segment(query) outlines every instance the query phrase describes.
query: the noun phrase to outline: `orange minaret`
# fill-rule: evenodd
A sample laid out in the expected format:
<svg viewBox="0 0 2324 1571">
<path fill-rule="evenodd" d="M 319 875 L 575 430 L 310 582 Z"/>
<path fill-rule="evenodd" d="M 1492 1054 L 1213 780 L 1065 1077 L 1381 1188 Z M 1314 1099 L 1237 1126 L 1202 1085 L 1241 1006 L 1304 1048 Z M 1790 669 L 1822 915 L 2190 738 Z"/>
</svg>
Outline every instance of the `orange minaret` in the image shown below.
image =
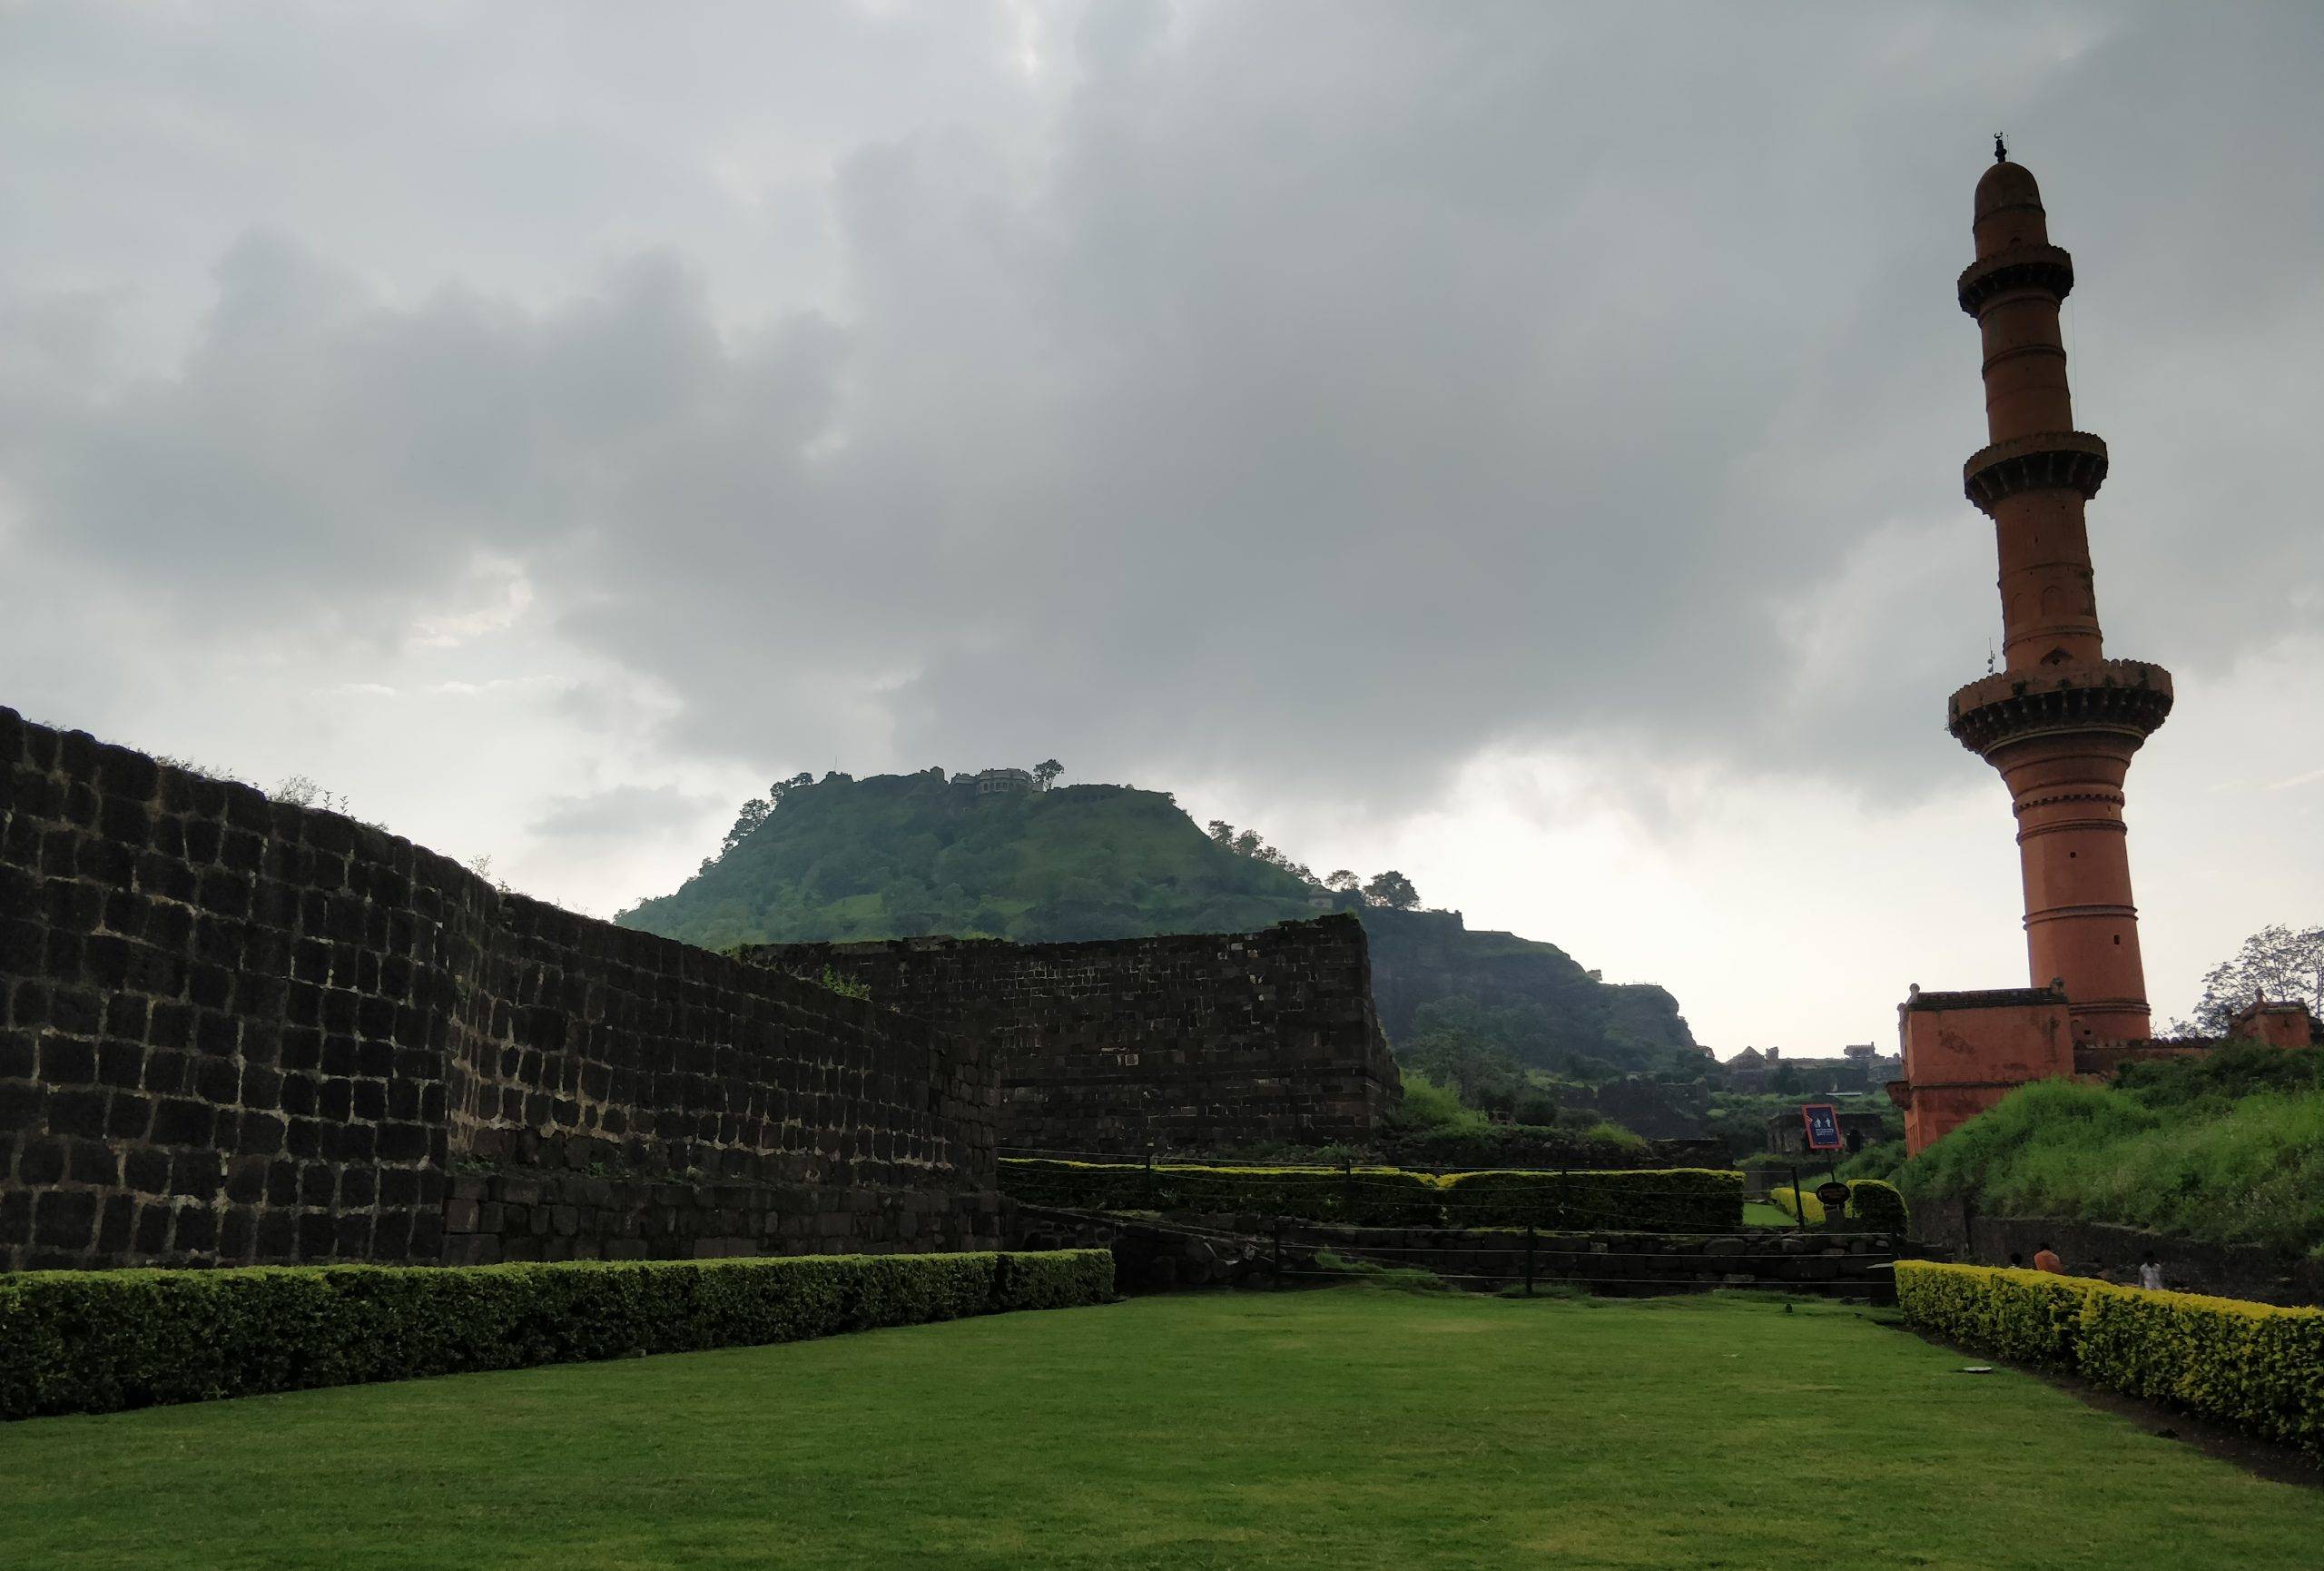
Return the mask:
<svg viewBox="0 0 2324 1571">
<path fill-rule="evenodd" d="M 2063 981 L 2074 1039 L 2146 1039 L 2151 1030 L 2128 862 L 2123 786 L 2131 756 L 2168 716 L 2173 697 L 2170 673 L 2152 663 L 2104 658 L 2084 511 L 2108 472 L 2106 444 L 2074 429 L 2058 309 L 2074 282 L 2070 254 L 2050 243 L 2037 183 L 2024 166 L 2009 162 L 1997 136 L 1994 163 L 1978 183 L 1974 202 L 1975 260 L 1958 279 L 1959 304 L 1980 324 L 1989 443 L 1964 465 L 1966 496 L 1995 523 L 2006 669 L 1961 688 L 1949 700 L 1950 733 L 1999 770 L 2012 794 L 2018 826 L 2031 982 L 2035 988 Z"/>
</svg>

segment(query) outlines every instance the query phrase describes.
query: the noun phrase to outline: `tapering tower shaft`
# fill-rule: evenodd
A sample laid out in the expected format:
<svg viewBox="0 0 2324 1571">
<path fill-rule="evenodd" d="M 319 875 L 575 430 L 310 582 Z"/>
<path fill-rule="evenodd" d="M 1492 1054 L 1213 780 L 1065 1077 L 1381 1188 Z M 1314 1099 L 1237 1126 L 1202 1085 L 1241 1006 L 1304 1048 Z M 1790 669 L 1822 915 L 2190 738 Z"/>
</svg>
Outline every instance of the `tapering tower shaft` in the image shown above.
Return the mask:
<svg viewBox="0 0 2324 1571">
<path fill-rule="evenodd" d="M 2063 979 L 2077 1038 L 2145 1038 L 2150 1029 L 2122 813 L 2130 757 L 2169 713 L 2171 677 L 2157 665 L 2104 657 L 2084 510 L 2107 474 L 2106 444 L 2074 428 L 2058 308 L 2074 281 L 2071 255 L 2050 243 L 2037 185 L 2029 171 L 1999 157 L 1977 187 L 1974 227 L 1976 258 L 1958 281 L 1960 305 L 1980 323 L 1989 443 L 1964 466 L 1966 494 L 1994 520 L 2006 668 L 1953 695 L 1948 728 L 2003 774 L 2017 815 L 2031 983 L 2037 987 Z"/>
</svg>

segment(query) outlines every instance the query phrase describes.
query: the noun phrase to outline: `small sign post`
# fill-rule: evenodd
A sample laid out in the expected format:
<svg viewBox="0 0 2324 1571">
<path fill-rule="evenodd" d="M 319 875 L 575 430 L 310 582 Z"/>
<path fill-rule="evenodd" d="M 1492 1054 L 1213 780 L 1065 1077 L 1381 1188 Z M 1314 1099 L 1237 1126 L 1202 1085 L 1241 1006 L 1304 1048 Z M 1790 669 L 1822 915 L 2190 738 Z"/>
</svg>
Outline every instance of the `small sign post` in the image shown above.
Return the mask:
<svg viewBox="0 0 2324 1571">
<path fill-rule="evenodd" d="M 1827 1225 L 1837 1226 L 1845 1216 L 1850 1195 L 1849 1186 L 1844 1181 L 1829 1181 L 1818 1186 L 1815 1195 L 1824 1208 Z"/>
<path fill-rule="evenodd" d="M 1805 1127 L 1807 1150 L 1817 1151 L 1837 1151 L 1844 1149 L 1845 1143 L 1839 1128 L 1837 1109 L 1832 1103 L 1806 1104 L 1801 1110 Z"/>
</svg>

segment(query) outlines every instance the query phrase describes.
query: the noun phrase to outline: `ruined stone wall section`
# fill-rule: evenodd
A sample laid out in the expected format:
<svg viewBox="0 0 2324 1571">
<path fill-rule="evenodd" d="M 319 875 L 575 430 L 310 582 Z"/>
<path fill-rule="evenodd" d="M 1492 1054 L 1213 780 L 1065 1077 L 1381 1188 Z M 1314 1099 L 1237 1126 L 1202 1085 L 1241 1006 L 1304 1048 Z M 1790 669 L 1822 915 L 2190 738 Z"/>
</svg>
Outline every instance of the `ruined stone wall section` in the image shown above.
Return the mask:
<svg viewBox="0 0 2324 1571">
<path fill-rule="evenodd" d="M 1371 1137 L 1402 1088 L 1374 1011 L 1365 933 L 1356 918 L 1341 914 L 1240 934 L 1170 935 L 1118 941 L 1029 945 L 989 940 L 916 939 L 868 944 L 769 945 L 742 951 L 744 960 L 812 977 L 829 971 L 865 984 L 872 1000 L 986 1041 L 998 1057 L 1001 1142 L 1011 1149 L 1106 1153 L 1228 1147 L 1256 1142 L 1324 1143 Z"/>
<path fill-rule="evenodd" d="M 820 987 L 498 891 L 450 860 L 371 828 L 0 711 L 0 1270 L 151 1263 L 535 1259 L 980 1246 L 997 1238 L 993 1072 L 980 1047 Z"/>
</svg>

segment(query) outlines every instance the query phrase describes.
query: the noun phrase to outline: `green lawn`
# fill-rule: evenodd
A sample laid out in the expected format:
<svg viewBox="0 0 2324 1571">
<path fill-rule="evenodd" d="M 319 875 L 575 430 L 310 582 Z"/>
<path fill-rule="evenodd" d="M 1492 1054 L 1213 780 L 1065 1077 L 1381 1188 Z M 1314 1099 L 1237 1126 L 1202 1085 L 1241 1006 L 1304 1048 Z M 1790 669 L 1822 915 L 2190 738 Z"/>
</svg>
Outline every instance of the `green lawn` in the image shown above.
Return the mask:
<svg viewBox="0 0 2324 1571">
<path fill-rule="evenodd" d="M 1535 1302 L 1342 1289 L 1316 1293 L 1154 1297 L 1108 1308 L 1020 1314 L 782 1346 L 315 1392 L 0 1427 L 0 1561 L 29 1566 L 638 1567 L 2314 1567 L 2324 1536 L 2324 1494 L 2256 1478 L 2017 1374 L 1959 1375 L 1961 1360 L 1852 1308 L 1739 1298 Z"/>
<path fill-rule="evenodd" d="M 1743 1206 L 1742 1222 L 1745 1227 L 1790 1229 L 1797 1225 L 1791 1217 L 1780 1208 L 1769 1202 L 1746 1200 Z"/>
</svg>

